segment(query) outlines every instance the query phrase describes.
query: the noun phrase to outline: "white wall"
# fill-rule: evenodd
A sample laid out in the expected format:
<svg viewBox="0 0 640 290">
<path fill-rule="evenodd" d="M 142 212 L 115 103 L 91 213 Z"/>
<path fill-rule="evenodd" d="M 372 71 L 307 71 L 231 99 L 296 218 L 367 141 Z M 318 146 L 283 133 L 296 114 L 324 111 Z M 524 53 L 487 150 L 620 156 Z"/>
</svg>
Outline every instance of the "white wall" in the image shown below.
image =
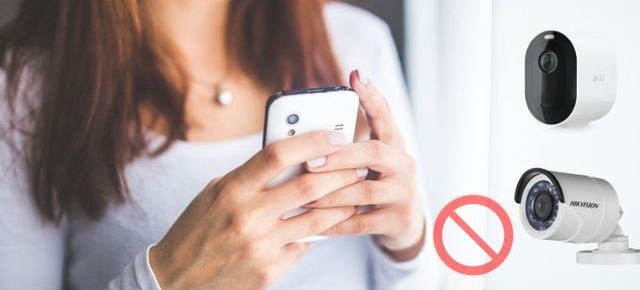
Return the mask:
<svg viewBox="0 0 640 290">
<path fill-rule="evenodd" d="M 433 213 L 437 213 L 445 204 L 456 197 L 471 193 L 486 193 L 488 189 L 490 108 L 491 86 L 491 0 L 406 0 L 407 44 L 406 59 L 410 87 L 416 112 L 417 125 L 421 139 L 421 151 L 426 174 L 426 184 L 429 205 Z M 444 230 L 447 249 L 456 260 L 469 264 L 484 264 L 488 258 L 460 228 L 447 222 Z M 441 281 L 436 288 L 431 288 L 426 284 L 424 289 L 483 289 L 484 277 L 474 277 L 462 275 L 447 269 L 432 250 L 430 254 L 438 268 L 427 269 L 426 279 Z M 457 213 L 470 223 L 476 232 L 486 233 L 486 210 L 473 207 Z"/>
<path fill-rule="evenodd" d="M 491 150 L 490 193 L 507 209 L 514 223 L 515 237 L 513 249 L 507 261 L 497 270 L 487 276 L 486 289 L 640 289 L 640 266 L 585 266 L 575 264 L 575 251 L 589 249 L 596 245 L 573 245 L 557 242 L 536 240 L 527 235 L 520 224 L 517 207 L 513 199 L 513 191 L 518 178 L 526 169 L 538 166 L 554 170 L 581 173 L 604 178 L 610 181 L 618 191 L 625 213 L 621 223 L 633 246 L 640 249 L 640 125 L 640 1 L 606 0 L 595 1 L 575 0 L 539 0 L 535 1 L 493 0 L 493 91 L 491 105 Z M 528 112 L 524 99 L 524 54 L 530 39 L 538 33 L 548 29 L 590 33 L 603 37 L 613 44 L 618 53 L 618 92 L 616 104 L 606 117 L 584 128 L 549 128 L 537 122 Z M 491 223 L 488 228 L 496 229 L 499 225 Z M 494 230 L 493 235 L 502 234 Z"/>
<path fill-rule="evenodd" d="M 447 202 L 460 195 L 471 192 L 489 194 L 507 210 L 513 223 L 515 240 L 511 254 L 502 266 L 484 277 L 470 277 L 459 274 L 437 263 L 444 269 L 436 275 L 442 279 L 436 289 L 532 289 L 640 289 L 640 266 L 585 266 L 575 264 L 575 251 L 594 248 L 595 244 L 577 245 L 533 239 L 523 231 L 513 197 L 516 181 L 526 169 L 537 167 L 601 177 L 610 181 L 618 191 L 625 213 L 621 224 L 629 236 L 632 247 L 640 248 L 640 185 L 635 181 L 640 180 L 640 0 L 407 0 L 407 64 L 410 88 L 413 95 L 424 159 L 430 206 L 436 214 Z M 601 36 L 611 42 L 618 52 L 618 99 L 611 112 L 602 119 L 583 128 L 551 128 L 538 123 L 528 112 L 524 99 L 524 54 L 530 39 L 540 32 L 548 29 L 588 33 Z M 462 213 L 473 219 L 472 227 L 481 234 L 490 234 L 490 244 L 496 249 L 501 244 L 502 230 L 496 219 L 473 209 Z M 450 244 L 454 257 L 478 262 L 482 257 L 472 242 L 457 234 L 445 235 L 445 242 Z"/>
</svg>

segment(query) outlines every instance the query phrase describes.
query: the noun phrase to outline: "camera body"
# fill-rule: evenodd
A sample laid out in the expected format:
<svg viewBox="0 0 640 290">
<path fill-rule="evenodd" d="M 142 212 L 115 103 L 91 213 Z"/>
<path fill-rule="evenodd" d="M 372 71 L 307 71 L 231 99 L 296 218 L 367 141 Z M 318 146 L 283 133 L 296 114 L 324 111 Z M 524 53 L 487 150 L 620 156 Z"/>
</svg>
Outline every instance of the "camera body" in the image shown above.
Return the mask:
<svg viewBox="0 0 640 290">
<path fill-rule="evenodd" d="M 528 47 L 525 58 L 525 96 L 528 109 L 535 118 L 541 122 L 551 125 L 582 125 L 602 117 L 611 109 L 615 100 L 616 92 L 616 56 L 614 50 L 608 46 L 606 42 L 594 37 L 577 35 L 566 35 L 557 31 L 545 31 L 533 38 Z"/>
<path fill-rule="evenodd" d="M 515 201 L 519 204 L 521 221 L 527 233 L 536 238 L 541 239 L 562 241 L 574 243 L 598 243 L 598 249 L 577 252 L 577 264 L 640 264 L 640 250 L 629 248 L 629 240 L 618 223 L 622 215 L 622 211 L 618 197 L 614 189 L 606 180 L 589 176 L 549 171 L 538 167 L 525 171 L 518 182 L 515 193 Z"/>
<path fill-rule="evenodd" d="M 539 239 L 556 240 L 577 243 L 599 243 L 608 239 L 615 231 L 622 214 L 617 194 L 612 186 L 605 180 L 598 178 L 581 175 L 549 171 L 539 168 L 534 168 L 525 172 L 519 181 L 516 189 L 515 200 L 519 204 L 521 221 L 526 231 L 532 236 Z"/>
</svg>

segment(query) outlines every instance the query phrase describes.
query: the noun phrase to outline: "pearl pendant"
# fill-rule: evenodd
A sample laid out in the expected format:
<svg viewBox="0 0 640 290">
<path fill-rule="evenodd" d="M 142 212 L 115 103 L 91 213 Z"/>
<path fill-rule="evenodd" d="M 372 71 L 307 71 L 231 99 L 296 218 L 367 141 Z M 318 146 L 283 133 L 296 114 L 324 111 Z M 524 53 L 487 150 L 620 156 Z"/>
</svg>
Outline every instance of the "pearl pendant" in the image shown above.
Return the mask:
<svg viewBox="0 0 640 290">
<path fill-rule="evenodd" d="M 221 89 L 218 93 L 216 97 L 216 99 L 217 103 L 224 107 L 226 107 L 230 105 L 233 101 L 234 97 L 233 93 L 229 90 L 225 89 Z"/>
</svg>

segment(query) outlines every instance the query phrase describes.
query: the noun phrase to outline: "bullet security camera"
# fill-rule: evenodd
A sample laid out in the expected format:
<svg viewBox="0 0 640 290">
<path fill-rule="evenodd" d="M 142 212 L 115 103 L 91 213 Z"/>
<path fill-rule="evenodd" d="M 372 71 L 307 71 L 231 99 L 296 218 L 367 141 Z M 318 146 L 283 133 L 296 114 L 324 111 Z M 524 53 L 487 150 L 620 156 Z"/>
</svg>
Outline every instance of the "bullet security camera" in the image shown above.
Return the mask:
<svg viewBox="0 0 640 290">
<path fill-rule="evenodd" d="M 551 125 L 579 126 L 602 117 L 612 108 L 616 94 L 616 59 L 615 52 L 603 41 L 595 37 L 572 35 L 566 35 L 557 31 L 546 31 L 537 35 L 530 43 L 526 52 L 525 63 L 525 96 L 528 109 L 535 118 L 541 122 Z"/>
<path fill-rule="evenodd" d="M 515 200 L 520 206 L 520 215 L 521 221 L 527 233 L 538 239 L 554 240 L 575 243 L 598 243 L 599 247 L 595 250 L 577 252 L 577 262 L 583 264 L 621 264 L 640 263 L 640 251 L 628 248 L 628 240 L 618 225 L 622 212 L 617 194 L 611 184 L 603 179 L 581 175 L 549 171 L 541 168 L 534 168 L 525 172 L 518 182 L 515 193 Z"/>
</svg>

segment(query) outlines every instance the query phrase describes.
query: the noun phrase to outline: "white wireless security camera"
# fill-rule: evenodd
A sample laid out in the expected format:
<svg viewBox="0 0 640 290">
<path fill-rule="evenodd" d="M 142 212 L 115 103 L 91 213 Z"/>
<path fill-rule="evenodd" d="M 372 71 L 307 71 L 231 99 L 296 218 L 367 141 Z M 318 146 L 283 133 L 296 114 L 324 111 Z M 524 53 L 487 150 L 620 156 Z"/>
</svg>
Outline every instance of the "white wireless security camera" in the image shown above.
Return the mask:
<svg viewBox="0 0 640 290">
<path fill-rule="evenodd" d="M 526 52 L 525 63 L 525 95 L 528 108 L 532 115 L 541 122 L 551 125 L 579 126 L 602 117 L 612 108 L 616 94 L 616 59 L 615 52 L 603 41 L 594 37 L 573 35 L 568 36 L 557 31 L 545 31 L 536 36 L 530 43 Z"/>
<path fill-rule="evenodd" d="M 527 233 L 536 238 L 569 242 L 574 243 L 599 243 L 598 249 L 578 252 L 577 257 L 577 262 L 583 264 L 623 264 L 640 263 L 640 251 L 628 248 L 628 240 L 618 225 L 622 212 L 617 195 L 613 187 L 606 181 L 602 179 L 588 176 L 548 171 L 540 168 L 534 168 L 525 172 L 518 182 L 515 194 L 515 200 L 520 206 L 520 213 L 521 221 Z"/>
</svg>

